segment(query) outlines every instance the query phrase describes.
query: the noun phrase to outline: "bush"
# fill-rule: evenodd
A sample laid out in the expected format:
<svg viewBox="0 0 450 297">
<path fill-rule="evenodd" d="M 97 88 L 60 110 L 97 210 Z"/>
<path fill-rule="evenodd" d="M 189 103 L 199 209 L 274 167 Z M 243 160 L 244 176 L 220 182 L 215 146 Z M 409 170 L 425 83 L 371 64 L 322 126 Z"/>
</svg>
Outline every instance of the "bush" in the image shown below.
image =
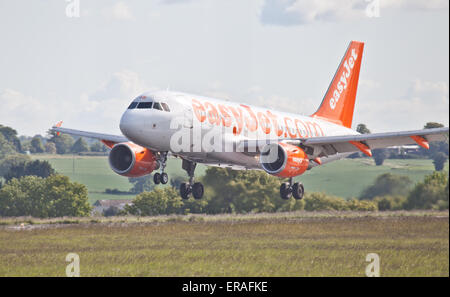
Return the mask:
<svg viewBox="0 0 450 297">
<path fill-rule="evenodd" d="M 63 154 L 70 153 L 74 143 L 74 141 L 72 137 L 66 134 L 62 134 L 58 135 L 56 134 L 48 141 L 55 144 L 56 152 L 59 154 Z"/>
<path fill-rule="evenodd" d="M 14 178 L 20 178 L 24 176 L 36 176 L 45 178 L 51 175 L 56 173 L 56 172 L 48 161 L 35 160 L 35 161 L 24 162 L 13 165 L 10 167 L 8 173 L 5 174 L 4 177 L 7 182 Z"/>
<path fill-rule="evenodd" d="M 11 143 L 7 141 L 5 137 L 0 133 L 0 160 L 4 158 L 9 155 L 11 155 L 17 153 L 15 146 Z M 0 126 L 1 128 L 1 124 Z"/>
<path fill-rule="evenodd" d="M 6 126 L 0 125 L 0 129 L 1 139 L 3 139 L 7 142 L 13 146 L 13 150 L 16 152 L 22 152 L 21 144 L 20 140 L 17 136 L 17 131 L 11 128 Z M 1 142 L 3 141 L 0 141 L 0 149 L 1 147 Z"/>
<path fill-rule="evenodd" d="M 3 159 L 0 159 L 0 176 L 4 176 L 10 171 L 11 167 L 18 166 L 25 163 L 29 162 L 31 160 L 29 156 L 21 154 L 11 154 L 13 155 L 9 155 Z"/>
<path fill-rule="evenodd" d="M 378 210 L 383 211 L 390 211 L 401 210 L 405 209 L 407 199 L 406 196 L 397 195 L 391 196 L 393 195 L 388 195 L 380 197 L 376 197 L 372 200 L 378 205 Z"/>
<path fill-rule="evenodd" d="M 0 190 L 0 216 L 28 216 L 44 218 L 49 217 L 78 216 L 89 216 L 91 207 L 88 201 L 87 190 L 85 186 L 77 183 L 71 183 L 68 177 L 60 175 L 53 175 L 47 178 L 42 178 L 34 176 L 26 176 L 19 179 L 14 178 L 3 186 Z"/>
<path fill-rule="evenodd" d="M 407 176 L 395 175 L 390 173 L 386 173 L 377 177 L 374 184 L 365 189 L 360 196 L 360 199 L 372 199 L 377 196 L 396 195 L 407 195 L 412 182 Z"/>
<path fill-rule="evenodd" d="M 206 169 L 206 174 L 202 179 L 205 185 L 205 196 L 208 203 L 206 208 L 207 212 L 212 214 L 219 213 L 240 213 L 275 212 L 281 209 L 289 209 L 292 202 L 280 199 L 279 195 L 280 179 L 260 171 L 238 171 L 213 167 Z"/>
<path fill-rule="evenodd" d="M 106 194 L 117 195 L 129 195 L 130 193 L 131 192 L 123 191 L 119 191 L 121 190 L 114 188 L 116 189 L 111 189 L 107 188 L 106 190 L 105 188 L 105 192 Z"/>
<path fill-rule="evenodd" d="M 386 149 L 377 149 L 373 150 L 373 156 L 376 166 L 381 166 L 384 162 L 387 157 L 388 159 L 388 154 Z"/>
<path fill-rule="evenodd" d="M 446 206 L 448 210 L 449 193 L 448 192 L 448 173 L 444 172 L 436 172 L 426 176 L 423 182 L 418 183 L 410 193 L 407 198 L 406 207 L 408 209 L 440 209 Z"/>
<path fill-rule="evenodd" d="M 306 195 L 305 199 L 305 204 L 304 209 L 307 211 L 316 211 L 339 210 L 350 210 L 349 206 L 347 203 L 347 201 L 342 198 L 335 197 L 329 196 L 323 193 L 311 193 Z"/>
<path fill-rule="evenodd" d="M 91 145 L 90 150 L 92 152 L 103 152 L 103 153 L 107 151 L 107 147 L 102 143 L 98 141 L 97 141 Z"/>
<path fill-rule="evenodd" d="M 110 206 L 110 207 L 103 211 L 103 215 L 106 217 L 117 216 L 120 212 L 119 208 L 118 208 L 114 206 Z"/>
<path fill-rule="evenodd" d="M 346 200 L 342 198 L 327 195 L 323 193 L 310 193 L 312 194 L 307 194 L 304 200 L 304 209 L 307 211 L 328 211 L 332 210 L 337 211 L 378 211 L 377 203 L 370 201 L 362 201 L 354 199 L 350 200 Z"/>
<path fill-rule="evenodd" d="M 436 171 L 442 171 L 444 168 L 445 164 L 448 159 L 448 157 L 445 153 L 441 152 L 437 152 L 437 153 L 433 155 L 432 160 L 433 158 L 433 162 Z"/>
<path fill-rule="evenodd" d="M 57 151 L 55 143 L 51 142 L 47 142 L 45 145 L 45 152 L 49 154 L 56 154 L 57 152 Z"/>
<path fill-rule="evenodd" d="M 138 194 L 142 193 L 146 191 L 148 192 L 152 191 L 155 186 L 153 179 L 149 174 L 145 176 L 134 178 L 130 178 L 128 179 L 131 184 L 133 184 L 133 186 L 130 190 L 130 192 L 134 194 Z"/>
<path fill-rule="evenodd" d="M 348 206 L 349 209 L 353 211 L 377 211 L 378 209 L 378 204 L 372 201 L 362 201 L 354 199 L 353 199 L 347 202 Z"/>
<path fill-rule="evenodd" d="M 144 192 L 136 196 L 136 197 L 133 201 L 133 205 L 125 205 L 125 211 L 133 215 L 148 216 L 162 215 L 173 214 L 183 214 L 183 204 L 176 190 L 172 188 L 159 188 L 149 192 Z"/>
<path fill-rule="evenodd" d="M 159 188 L 149 192 L 144 192 L 138 195 L 130 206 L 125 207 L 126 212 L 133 215 L 149 216 L 173 214 L 206 213 L 210 214 L 227 213 L 247 213 L 293 211 L 306 209 L 307 211 L 336 210 L 372 211 L 377 210 L 377 203 L 369 201 L 345 200 L 346 199 L 331 196 L 321 193 L 307 193 L 305 199 L 299 201 L 292 198 L 288 200 L 282 200 L 279 196 L 280 179 L 260 171 L 236 171 L 210 166 L 202 180 L 205 185 L 204 199 L 200 200 L 191 199 L 184 201 L 180 199 L 178 189 L 171 187 Z"/>
<path fill-rule="evenodd" d="M 30 143 L 30 152 L 33 153 L 43 153 L 45 150 L 44 146 L 42 143 L 41 138 L 40 138 L 36 136 L 34 137 L 33 137 Z"/>
<path fill-rule="evenodd" d="M 81 137 L 73 144 L 73 145 L 71 149 L 72 152 L 75 153 L 87 152 L 89 151 L 89 147 L 85 140 Z"/>
</svg>

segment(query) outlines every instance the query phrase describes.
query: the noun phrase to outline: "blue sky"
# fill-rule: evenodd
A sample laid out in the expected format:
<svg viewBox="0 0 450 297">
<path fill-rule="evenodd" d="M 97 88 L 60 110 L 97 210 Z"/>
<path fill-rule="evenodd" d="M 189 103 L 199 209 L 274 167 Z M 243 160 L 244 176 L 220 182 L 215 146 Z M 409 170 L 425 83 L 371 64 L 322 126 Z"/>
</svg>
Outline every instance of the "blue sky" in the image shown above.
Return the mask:
<svg viewBox="0 0 450 297">
<path fill-rule="evenodd" d="M 355 113 L 354 124 L 364 122 L 375 132 L 421 128 L 427 120 L 449 124 L 449 9 L 447 0 L 370 0 L 206 0 L 165 0 L 95 1 L 79 0 L 80 16 L 71 18 L 66 15 L 66 8 L 77 0 L 50 0 L 46 1 L 0 0 L 0 124 L 13 126 L 23 135 L 44 134 L 51 125 L 61 120 L 69 127 L 109 133 L 119 133 L 118 124 L 122 113 L 132 99 L 143 91 L 167 88 L 306 114 L 312 114 L 320 103 L 349 41 L 358 40 L 366 42 Z M 367 17 L 367 5 L 380 3 L 379 17 Z"/>
</svg>

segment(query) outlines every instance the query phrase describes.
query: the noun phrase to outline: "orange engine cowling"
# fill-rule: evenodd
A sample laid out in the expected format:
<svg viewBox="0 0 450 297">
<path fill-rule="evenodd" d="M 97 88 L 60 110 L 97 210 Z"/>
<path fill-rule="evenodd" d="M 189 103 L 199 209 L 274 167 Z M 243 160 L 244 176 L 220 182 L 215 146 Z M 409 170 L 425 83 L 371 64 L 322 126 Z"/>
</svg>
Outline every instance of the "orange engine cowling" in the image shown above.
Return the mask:
<svg viewBox="0 0 450 297">
<path fill-rule="evenodd" d="M 150 174 L 160 166 L 154 154 L 148 149 L 130 142 L 126 143 L 119 143 L 113 146 L 113 147 L 109 154 L 109 164 L 113 171 L 120 175 L 128 177 L 138 177 Z"/>
<path fill-rule="evenodd" d="M 268 173 L 275 176 L 286 178 L 294 177 L 303 174 L 308 168 L 309 160 L 305 152 L 300 148 L 296 146 L 280 142 L 266 145 L 261 151 L 260 160 L 262 168 Z"/>
</svg>

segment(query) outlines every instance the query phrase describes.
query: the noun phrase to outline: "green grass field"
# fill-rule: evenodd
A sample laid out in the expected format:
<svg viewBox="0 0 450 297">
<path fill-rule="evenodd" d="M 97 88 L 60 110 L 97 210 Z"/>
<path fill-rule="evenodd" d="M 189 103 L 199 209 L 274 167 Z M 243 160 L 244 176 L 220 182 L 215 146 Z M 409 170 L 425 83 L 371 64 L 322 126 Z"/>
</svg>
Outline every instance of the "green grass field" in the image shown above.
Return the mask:
<svg viewBox="0 0 450 297">
<path fill-rule="evenodd" d="M 354 160 L 346 159 L 315 168 L 295 179 L 304 183 L 306 191 L 313 192 L 321 192 L 346 198 L 358 196 L 364 188 L 372 184 L 378 175 L 388 172 L 409 176 L 415 182 L 422 180 L 425 175 L 433 172 L 434 168 L 431 160 L 386 160 L 383 166 L 375 166 L 372 159 L 358 159 Z M 117 175 L 109 168 L 107 157 L 93 157 L 42 155 L 33 155 L 37 159 L 48 160 L 59 173 L 69 176 L 72 180 L 86 185 L 89 191 L 89 200 L 92 204 L 99 199 L 133 199 L 135 195 L 111 195 L 103 193 L 106 188 L 116 188 L 122 191 L 127 191 L 132 187 L 127 178 Z M 168 163 L 167 171 L 170 176 L 178 176 L 187 177 L 186 173 L 181 169 L 181 159 L 171 159 Z M 199 165 L 196 171 L 197 177 L 204 174 L 206 167 Z M 445 168 L 448 170 L 448 161 Z"/>
<path fill-rule="evenodd" d="M 136 195 L 113 195 L 104 193 L 105 189 L 118 189 L 121 191 L 129 191 L 132 186 L 127 177 L 123 177 L 115 173 L 110 169 L 107 157 L 76 156 L 68 155 L 33 155 L 33 159 L 48 160 L 56 171 L 67 176 L 72 180 L 83 184 L 87 186 L 89 193 L 89 201 L 92 203 L 100 199 L 133 199 Z M 166 170 L 170 176 L 182 175 L 184 172 L 181 168 L 181 160 L 169 160 Z M 199 166 L 197 170 L 199 175 L 203 175 L 206 167 Z"/>
<path fill-rule="evenodd" d="M 80 257 L 80 276 L 365 276 L 366 254 L 373 253 L 379 254 L 381 276 L 449 276 L 449 221 L 448 212 L 353 213 L 286 213 L 231 216 L 203 216 L 132 218 L 114 218 L 109 222 L 95 223 L 82 222 L 73 225 L 47 224 L 43 221 L 22 227 L 7 224 L 0 228 L 0 276 L 65 276 L 66 265 L 65 258 L 68 253 L 77 253 Z"/>
<path fill-rule="evenodd" d="M 386 160 L 382 166 L 376 166 L 372 158 L 354 159 L 345 159 L 314 168 L 296 179 L 303 182 L 307 191 L 316 192 L 324 192 L 333 195 L 346 198 L 358 197 L 364 188 L 371 185 L 380 174 L 389 173 L 408 176 L 414 183 L 421 181 L 425 175 L 430 174 L 434 171 L 434 166 L 432 160 L 422 159 L 412 159 L 408 160 L 390 159 Z M 448 171 L 448 161 L 445 166 L 445 170 Z"/>
</svg>

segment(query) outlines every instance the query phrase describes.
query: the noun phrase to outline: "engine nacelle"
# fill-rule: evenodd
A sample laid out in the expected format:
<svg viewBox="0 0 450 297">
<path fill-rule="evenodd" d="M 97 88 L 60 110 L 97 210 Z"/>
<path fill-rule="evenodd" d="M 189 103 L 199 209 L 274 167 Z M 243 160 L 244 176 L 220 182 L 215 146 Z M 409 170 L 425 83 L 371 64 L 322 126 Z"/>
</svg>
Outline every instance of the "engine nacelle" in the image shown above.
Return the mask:
<svg viewBox="0 0 450 297">
<path fill-rule="evenodd" d="M 303 174 L 308 169 L 309 161 L 307 154 L 300 148 L 296 146 L 280 142 L 266 145 L 261 151 L 260 160 L 262 168 L 268 173 L 275 176 L 286 178 L 294 177 Z"/>
<path fill-rule="evenodd" d="M 128 177 L 138 177 L 150 174 L 160 166 L 154 154 L 148 149 L 130 142 L 115 144 L 109 154 L 109 164 L 113 171 L 120 175 Z"/>
</svg>

